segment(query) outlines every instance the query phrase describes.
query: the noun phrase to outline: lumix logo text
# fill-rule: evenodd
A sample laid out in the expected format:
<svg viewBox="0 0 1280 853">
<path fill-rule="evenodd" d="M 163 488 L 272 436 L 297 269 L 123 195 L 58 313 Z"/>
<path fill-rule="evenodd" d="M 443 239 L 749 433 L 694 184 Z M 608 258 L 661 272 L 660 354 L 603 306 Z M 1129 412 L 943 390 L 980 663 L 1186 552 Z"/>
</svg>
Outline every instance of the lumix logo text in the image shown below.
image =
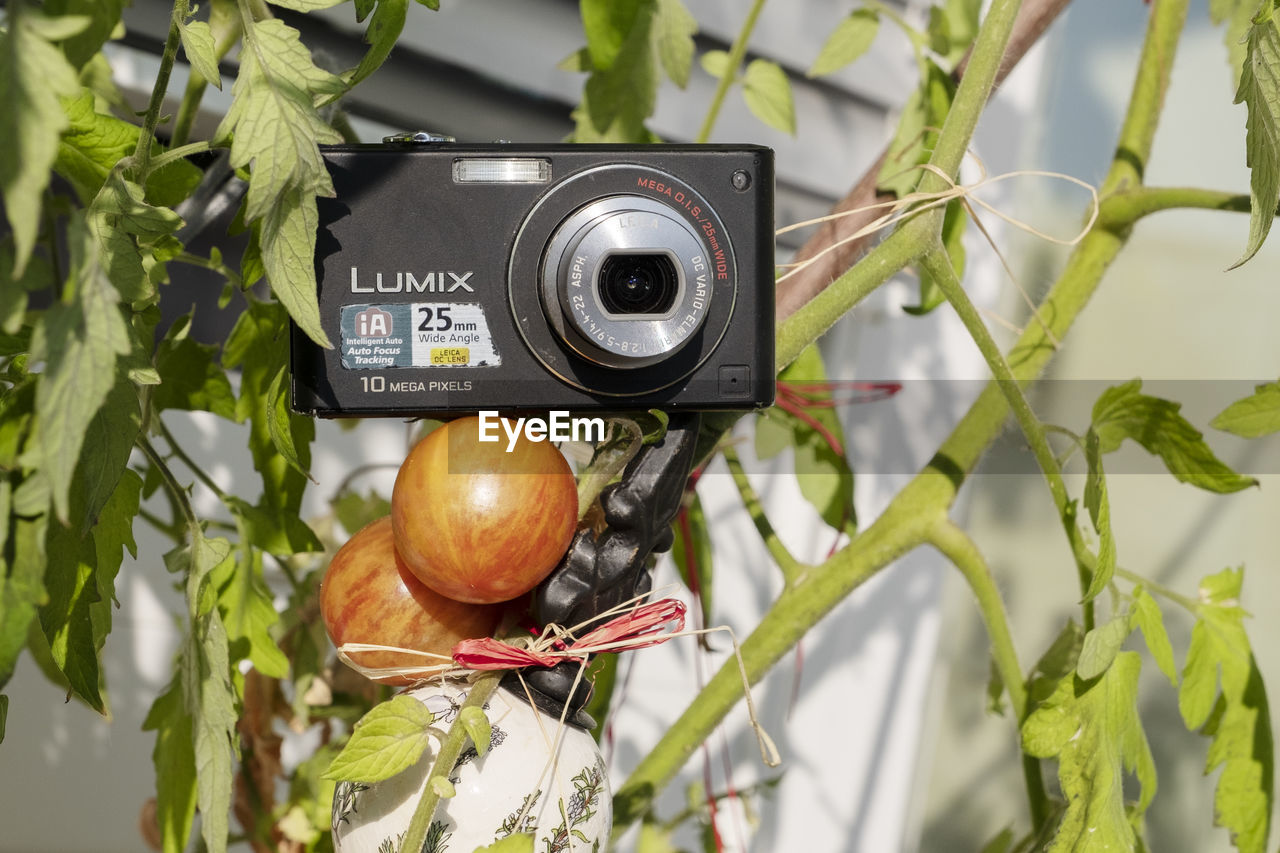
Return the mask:
<svg viewBox="0 0 1280 853">
<path fill-rule="evenodd" d="M 434 271 L 428 272 L 421 279 L 412 272 L 404 271 L 392 274 L 379 272 L 373 274 L 373 284 L 369 283 L 367 274 L 363 284 L 357 267 L 352 266 L 351 271 L 351 293 L 397 293 L 406 292 L 429 293 L 451 293 L 458 290 L 474 293 L 474 289 L 469 281 L 475 272 Z"/>
</svg>

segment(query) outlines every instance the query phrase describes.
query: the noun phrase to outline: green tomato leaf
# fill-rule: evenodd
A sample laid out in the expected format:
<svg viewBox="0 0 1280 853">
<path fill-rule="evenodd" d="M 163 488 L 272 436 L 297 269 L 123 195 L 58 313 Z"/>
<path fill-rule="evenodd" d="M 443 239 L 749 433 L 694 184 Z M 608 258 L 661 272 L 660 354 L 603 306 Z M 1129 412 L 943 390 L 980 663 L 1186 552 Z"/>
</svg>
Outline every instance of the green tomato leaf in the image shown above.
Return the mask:
<svg viewBox="0 0 1280 853">
<path fill-rule="evenodd" d="M 222 85 L 216 50 L 215 38 L 208 22 L 196 20 L 184 22 L 179 26 L 182 46 L 193 73 L 220 90 Z"/>
<path fill-rule="evenodd" d="M 1247 57 L 1247 36 L 1251 26 L 1253 17 L 1259 6 L 1258 0 L 1209 0 L 1209 12 L 1212 23 L 1216 25 L 1226 24 L 1224 31 L 1224 42 L 1228 51 L 1228 63 L 1232 73 L 1232 80 L 1237 86 Z"/>
<path fill-rule="evenodd" d="M 1251 171 L 1251 214 L 1249 240 L 1243 256 L 1232 265 L 1231 269 L 1238 267 L 1253 257 L 1266 239 L 1280 201 L 1280 19 L 1275 16 L 1272 1 L 1264 0 L 1248 31 L 1247 51 L 1234 103 L 1245 103 L 1249 112 L 1246 125 L 1246 162 Z"/>
<path fill-rule="evenodd" d="M 1215 823 L 1230 830 L 1232 843 L 1243 853 L 1264 853 L 1274 793 L 1274 744 L 1265 689 L 1244 628 L 1245 611 L 1238 604 L 1243 580 L 1243 569 L 1227 569 L 1202 581 L 1199 592 L 1198 620 L 1194 626 L 1179 693 L 1179 709 L 1189 730 L 1203 727 L 1202 734 L 1212 739 L 1206 761 L 1206 775 L 1223 766 L 1215 794 Z"/>
<path fill-rule="evenodd" d="M 828 74 L 840 69 L 858 59 L 870 49 L 878 33 L 880 21 L 878 12 L 867 7 L 856 10 L 847 17 L 843 19 L 824 44 L 807 75 L 812 78 Z"/>
<path fill-rule="evenodd" d="M 6 512 L 6 527 L 10 522 L 14 526 L 7 536 L 13 543 L 12 561 L 6 566 L 0 561 L 0 567 L 7 571 L 0 570 L 0 688 L 7 684 L 13 673 L 19 655 L 27 643 L 28 632 L 39 611 L 50 599 L 44 585 L 46 567 L 46 529 L 48 517 L 42 514 L 32 519 L 14 515 L 11 522 Z"/>
<path fill-rule="evenodd" d="M 942 230 L 942 238 L 950 259 L 952 267 L 958 279 L 963 279 L 966 259 L 966 254 L 963 243 L 963 237 L 967 227 L 968 217 L 963 204 L 957 198 L 946 205 Z M 915 306 L 906 306 L 902 309 L 907 313 L 918 316 L 925 315 L 946 301 L 942 290 L 929 272 L 919 267 L 920 303 Z"/>
<path fill-rule="evenodd" d="M 278 405 L 279 398 L 271 393 L 274 381 L 288 361 L 288 317 L 277 303 L 252 302 L 241 315 L 223 348 L 223 366 L 228 369 L 241 368 L 240 394 L 236 407 L 236 420 L 248 420 L 251 424 L 249 445 L 255 467 L 262 477 L 264 489 L 261 507 L 275 513 L 299 514 L 307 478 L 280 455 L 272 438 L 267 412 Z M 310 463 L 310 444 L 314 437 L 315 426 L 311 419 L 290 414 L 290 428 L 297 460 L 304 470 Z"/>
<path fill-rule="evenodd" d="M 343 76 L 349 89 L 367 78 L 383 64 L 400 37 L 407 17 L 407 0 L 380 0 L 364 36 L 364 40 L 370 47 L 356 68 Z M 357 8 L 357 20 L 362 21 L 369 11 Z M 324 103 L 336 98 L 336 96 L 328 96 Z"/>
<path fill-rule="evenodd" d="M 1056 689 L 1059 682 L 1074 670 L 1082 650 L 1084 633 L 1079 625 L 1073 620 L 1068 620 L 1051 645 L 1042 655 L 1032 670 L 1032 677 L 1029 684 L 1029 692 L 1033 701 L 1040 701 L 1048 696 Z"/>
<path fill-rule="evenodd" d="M 1280 431 L 1280 382 L 1256 386 L 1254 394 L 1233 403 L 1211 421 L 1212 427 L 1246 438 L 1256 438 Z"/>
<path fill-rule="evenodd" d="M 1177 672 L 1171 645 L 1158 604 L 1144 588 L 1138 585 L 1133 592 L 1132 625 L 1141 631 L 1152 656 L 1160 670 L 1175 688 L 1178 684 Z"/>
<path fill-rule="evenodd" d="M 698 29 L 697 21 L 689 12 L 681 0 L 657 0 L 654 36 L 659 60 L 668 77 L 681 89 L 686 87 L 691 73 L 695 46 L 693 37 Z"/>
<path fill-rule="evenodd" d="M 1086 436 L 1086 458 L 1088 471 L 1084 495 L 1084 502 L 1099 538 L 1099 547 L 1090 585 L 1083 600 L 1088 601 L 1097 596 L 1111 581 L 1114 574 L 1117 558 L 1116 546 L 1110 518 L 1109 499 L 1102 462 L 1100 440 L 1097 432 L 1091 427 Z M 1081 674 L 1086 678 L 1093 677 Z"/>
<path fill-rule="evenodd" d="M 929 159 L 937 138 L 937 133 L 949 112 L 956 85 L 951 76 L 932 60 L 925 59 L 926 73 L 917 89 L 906 102 L 886 159 L 877 178 L 878 188 L 902 197 L 914 191 L 923 173 L 918 167 Z"/>
<path fill-rule="evenodd" d="M 434 11 L 438 11 L 440 7 L 440 0 L 417 0 L 418 3 L 423 6 Z"/>
<path fill-rule="evenodd" d="M 949 37 L 949 48 L 944 57 L 954 65 L 964 54 L 975 39 L 977 33 L 982 0 L 946 0 L 941 8 L 946 21 L 946 26 Z"/>
<path fill-rule="evenodd" d="M 725 73 L 729 71 L 729 54 L 723 50 L 709 50 L 701 55 L 699 61 L 702 68 L 710 75 L 718 79 L 723 78 Z"/>
<path fill-rule="evenodd" d="M 59 103 L 59 96 L 72 96 L 80 90 L 75 69 L 51 40 L 69 37 L 84 30 L 90 23 L 88 17 L 50 18 L 30 7 L 10 5 L 6 31 L 0 32 L 0 100 L 5 106 L 0 115 L 0 192 L 14 238 L 14 277 L 20 277 L 30 257 L 40 228 L 42 200 L 58 150 L 59 136 L 69 123 Z"/>
<path fill-rule="evenodd" d="M 1096 627 L 1085 634 L 1077 663 L 1077 676 L 1086 681 L 1096 678 L 1109 668 L 1131 632 L 1130 614 L 1122 613 L 1116 615 L 1104 624 Z"/>
<path fill-rule="evenodd" d="M 1126 437 L 1137 442 L 1149 452 L 1160 457 L 1171 474 L 1179 480 L 1216 493 L 1234 492 L 1258 484 L 1255 479 L 1239 475 L 1217 458 L 1205 442 L 1202 434 L 1180 415 L 1181 404 L 1141 394 L 1141 380 L 1136 380 L 1107 389 L 1094 405 L 1092 429 L 1098 434 L 1101 454 L 1114 452 Z"/>
<path fill-rule="evenodd" d="M 315 196 L 310 190 L 290 189 L 283 193 L 276 204 L 261 222 L 262 262 L 273 293 L 286 308 L 299 327 L 314 341 L 324 347 L 332 346 L 322 328 L 318 307 L 314 265 L 316 235 L 318 218 Z"/>
<path fill-rule="evenodd" d="M 289 662 L 270 633 L 272 627 L 280 620 L 264 578 L 262 552 L 248 544 L 248 537 L 241 524 L 242 546 L 237 550 L 235 558 L 222 561 L 212 581 L 219 590 L 218 604 L 226 630 L 233 660 L 249 659 L 257 670 L 270 678 L 281 679 L 288 675 Z"/>
<path fill-rule="evenodd" d="M 588 30 L 589 47 L 595 69 L 585 82 L 583 101 L 575 112 L 576 125 L 574 140 L 580 142 L 622 142 L 639 143 L 653 141 L 654 137 L 643 124 L 654 111 L 659 80 L 658 59 L 654 45 L 655 7 L 654 2 L 627 0 L 620 3 L 583 3 L 584 25 L 588 25 L 588 6 L 608 7 L 609 12 L 598 10 L 591 13 L 597 33 Z M 612 46 L 614 39 L 620 36 L 616 50 Z M 612 35 L 601 35 L 606 28 Z M 602 13 L 608 20 L 601 24 Z"/>
<path fill-rule="evenodd" d="M 58 41 L 64 53 L 76 68 L 81 68 L 92 59 L 109 39 L 120 23 L 123 9 L 130 0 L 45 0 L 45 12 L 51 16 L 68 17 L 85 22 L 75 26 L 73 31 L 62 37 L 49 36 L 51 40 Z"/>
<path fill-rule="evenodd" d="M 433 720 L 433 714 L 419 700 L 407 695 L 400 695 L 371 709 L 356 725 L 349 740 L 321 778 L 371 783 L 392 777 L 416 763 L 430 744 L 428 729 Z"/>
<path fill-rule="evenodd" d="M 637 16 L 641 14 L 648 15 L 650 11 L 646 0 L 581 0 L 580 9 L 589 52 L 594 69 L 605 71 L 611 69 L 617 60 L 628 37 L 635 27 Z"/>
<path fill-rule="evenodd" d="M 459 715 L 459 721 L 474 744 L 478 756 L 482 756 L 488 751 L 491 741 L 492 729 L 487 717 L 480 707 L 469 706 L 462 709 Z"/>
<path fill-rule="evenodd" d="M 674 525 L 674 538 L 671 554 L 684 583 L 700 601 L 704 625 L 711 625 L 713 570 L 713 552 L 709 528 L 699 496 L 695 490 L 688 495 L 687 503 L 677 515 Z"/>
<path fill-rule="evenodd" d="M 332 500 L 330 505 L 335 515 L 348 535 L 352 535 L 373 521 L 390 514 L 390 501 L 371 490 L 366 496 L 351 490 L 346 490 Z"/>
<path fill-rule="evenodd" d="M 785 71 L 774 62 L 764 59 L 754 59 L 747 65 L 743 78 L 743 95 L 749 108 L 756 117 L 769 126 L 794 136 L 796 129 L 796 121 L 791 86 Z"/>
<path fill-rule="evenodd" d="M 1141 661 L 1136 652 L 1120 652 L 1109 668 L 1093 682 L 1084 681 L 1073 673 L 1060 680 L 1053 694 L 1030 715 L 1022 727 L 1023 751 L 1039 759 L 1057 758 L 1059 780 L 1068 805 L 1048 851 L 1133 850 L 1137 839 L 1126 811 L 1123 786 L 1125 772 L 1135 773 L 1142 787 L 1137 812 L 1144 812 L 1156 792 L 1155 766 L 1137 712 L 1137 687 Z"/>
<path fill-rule="evenodd" d="M 519 833 L 506 836 L 484 847 L 477 848 L 473 853 L 534 853 L 535 847 L 535 836 L 531 833 Z M 642 846 L 641 851 L 647 852 Z"/>
<path fill-rule="evenodd" d="M 143 724 L 143 730 L 156 732 L 156 740 L 152 755 L 156 776 L 157 821 L 164 853 L 181 853 L 186 849 L 194 819 L 196 804 L 196 770 L 192 731 L 192 720 L 185 708 L 180 680 L 175 679 L 153 703 Z"/>
<path fill-rule="evenodd" d="M 58 303 L 48 310 L 38 326 L 32 345 L 33 355 L 46 361 L 46 369 L 37 388 L 36 409 L 41 427 L 37 434 L 42 469 L 48 479 L 57 516 L 66 524 L 70 519 L 69 494 L 72 478 L 88 429 L 115 383 L 116 359 L 130 351 L 129 331 L 120 310 L 118 294 L 97 263 L 91 239 L 81 220 L 74 219 L 67 237 L 72 249 L 72 283 L 75 293 L 74 301 Z"/>
<path fill-rule="evenodd" d="M 99 655 L 101 646 L 96 644 L 91 606 L 100 600 L 96 577 L 96 553 L 91 539 L 81 537 L 62 524 L 53 523 L 49 525 L 47 546 L 48 562 L 44 582 L 49 594 L 48 602 L 40 609 L 40 621 L 54 662 L 66 678 L 70 688 L 92 708 L 104 715 L 108 713 L 98 684 L 102 676 Z"/>
<path fill-rule="evenodd" d="M 307 12 L 331 8 L 347 1 L 345 0 L 269 0 L 273 5 L 299 12 Z"/>
<path fill-rule="evenodd" d="M 155 364 L 164 380 L 152 393 L 152 405 L 159 411 L 174 409 L 190 411 L 207 411 L 228 419 L 235 419 L 235 396 L 226 372 L 217 361 L 219 347 L 200 343 L 189 336 L 192 315 L 188 314 L 177 319 L 156 349 Z"/>
<path fill-rule="evenodd" d="M 272 381 L 267 393 L 267 401 L 266 418 L 271 441 L 277 452 L 290 466 L 303 475 L 309 477 L 308 473 L 301 463 L 292 435 L 292 426 L 294 418 L 289 407 L 286 383 L 289 377 L 288 367 L 282 366 Z"/>
</svg>

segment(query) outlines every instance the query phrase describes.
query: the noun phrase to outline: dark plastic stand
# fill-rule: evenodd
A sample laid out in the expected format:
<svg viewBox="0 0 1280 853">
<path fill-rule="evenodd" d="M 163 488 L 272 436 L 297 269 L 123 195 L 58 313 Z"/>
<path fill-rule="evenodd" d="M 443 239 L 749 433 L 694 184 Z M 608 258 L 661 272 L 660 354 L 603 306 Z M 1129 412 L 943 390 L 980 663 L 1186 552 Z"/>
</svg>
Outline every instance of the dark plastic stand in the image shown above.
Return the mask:
<svg viewBox="0 0 1280 853">
<path fill-rule="evenodd" d="M 701 419 L 698 413 L 672 414 L 663 440 L 643 447 L 626 467 L 619 483 L 605 488 L 600 498 L 608 528 L 597 537 L 590 531 L 579 531 L 560 564 L 535 591 L 533 614 L 539 625 L 575 626 L 649 591 L 652 581 L 648 567 L 650 554 L 668 550 L 674 541 L 671 523 L 676 516 L 692 465 Z M 585 729 L 594 728 L 595 722 L 582 709 L 591 697 L 591 686 L 577 675 L 581 665 L 571 660 L 549 668 L 528 668 L 522 671 L 523 682 L 512 673 L 501 682 L 505 688 L 526 697 L 526 686 L 534 702 L 541 710 L 558 717 L 568 707 L 566 721 Z"/>
</svg>

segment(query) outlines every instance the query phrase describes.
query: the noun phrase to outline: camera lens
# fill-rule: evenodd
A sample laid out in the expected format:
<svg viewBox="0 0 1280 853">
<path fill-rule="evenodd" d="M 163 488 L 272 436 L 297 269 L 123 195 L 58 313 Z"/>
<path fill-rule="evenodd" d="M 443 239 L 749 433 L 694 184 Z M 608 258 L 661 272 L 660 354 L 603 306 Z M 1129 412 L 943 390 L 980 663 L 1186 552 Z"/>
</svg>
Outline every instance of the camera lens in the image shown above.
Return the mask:
<svg viewBox="0 0 1280 853">
<path fill-rule="evenodd" d="M 674 305 L 679 285 L 679 277 L 673 261 L 666 254 L 615 254 L 607 257 L 600 266 L 598 277 L 598 288 L 602 307 L 611 315 L 660 315 L 668 313 Z"/>
</svg>

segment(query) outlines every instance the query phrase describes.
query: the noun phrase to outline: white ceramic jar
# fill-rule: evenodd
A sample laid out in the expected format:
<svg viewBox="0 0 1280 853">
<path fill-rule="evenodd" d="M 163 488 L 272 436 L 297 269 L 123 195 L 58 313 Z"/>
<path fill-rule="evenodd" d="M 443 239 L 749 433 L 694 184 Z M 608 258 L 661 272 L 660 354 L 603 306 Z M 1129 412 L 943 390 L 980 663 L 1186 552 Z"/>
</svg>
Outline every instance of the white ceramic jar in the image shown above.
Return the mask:
<svg viewBox="0 0 1280 853">
<path fill-rule="evenodd" d="M 464 751 L 450 776 L 457 795 L 440 803 L 420 853 L 469 853 L 517 831 L 536 832 L 534 849 L 539 853 L 597 853 L 606 849 L 612 821 L 611 794 L 603 759 L 590 733 L 567 725 L 561 732 L 558 720 L 531 707 L 528 701 L 500 688 L 484 707 L 492 729 L 490 750 L 480 757 L 472 746 Z M 391 778 L 374 784 L 338 783 L 333 802 L 332 829 L 335 853 L 397 853 L 426 784 L 439 743 L 433 736 L 432 745 L 415 765 Z M 424 686 L 409 692 L 434 714 L 433 728 L 448 730 L 466 697 L 466 685 L 449 684 Z M 559 732 L 559 743 L 553 758 L 552 746 Z"/>
</svg>

